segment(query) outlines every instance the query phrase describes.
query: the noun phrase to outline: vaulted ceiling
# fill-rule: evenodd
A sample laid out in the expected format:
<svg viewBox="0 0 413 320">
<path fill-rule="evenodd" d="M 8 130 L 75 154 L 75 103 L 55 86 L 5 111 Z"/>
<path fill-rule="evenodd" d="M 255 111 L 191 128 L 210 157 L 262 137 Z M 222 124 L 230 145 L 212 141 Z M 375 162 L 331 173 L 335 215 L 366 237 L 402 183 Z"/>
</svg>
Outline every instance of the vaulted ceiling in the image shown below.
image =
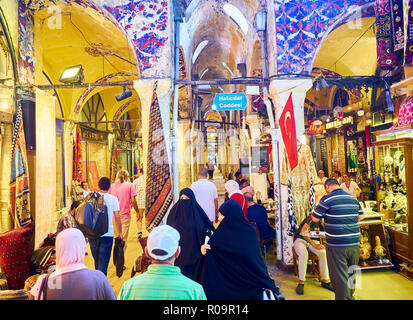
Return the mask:
<svg viewBox="0 0 413 320">
<path fill-rule="evenodd" d="M 92 83 L 105 78 L 114 81 L 134 80 L 138 78 L 135 56 L 125 35 L 115 24 L 92 9 L 74 5 L 61 5 L 62 11 L 61 20 L 52 20 L 58 27 L 51 27 L 50 21 L 52 17 L 47 8 L 42 9 L 35 12 L 35 55 L 37 60 L 36 69 L 36 84 L 59 84 L 59 78 L 65 68 L 81 64 L 83 68 L 85 83 Z M 65 118 L 79 119 L 81 112 L 74 113 L 77 104 L 81 108 L 92 95 L 99 93 L 103 96 L 107 120 L 111 120 L 117 112 L 128 100 L 117 102 L 114 96 L 123 91 L 122 87 L 101 87 L 90 91 L 88 95 L 81 99 L 81 95 L 89 88 L 56 89 L 58 94 Z M 141 108 L 138 96 L 134 94 L 129 100 L 133 99 L 119 116 L 126 112 L 131 111 L 136 117 L 138 113 L 130 110 Z"/>
</svg>

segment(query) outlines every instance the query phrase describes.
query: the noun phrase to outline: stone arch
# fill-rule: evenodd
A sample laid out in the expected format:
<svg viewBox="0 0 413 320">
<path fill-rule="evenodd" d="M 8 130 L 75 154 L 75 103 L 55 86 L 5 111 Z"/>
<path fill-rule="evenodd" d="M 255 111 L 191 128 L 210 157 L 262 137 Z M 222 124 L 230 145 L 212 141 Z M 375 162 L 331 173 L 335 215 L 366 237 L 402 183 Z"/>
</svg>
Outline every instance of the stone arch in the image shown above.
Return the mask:
<svg viewBox="0 0 413 320">
<path fill-rule="evenodd" d="M 314 51 L 312 58 L 310 62 L 305 70 L 308 74 L 312 72 L 315 60 L 318 54 L 329 34 L 334 30 L 346 23 L 350 23 L 355 20 L 367 17 L 374 15 L 374 2 L 370 2 L 363 5 L 354 7 L 352 10 L 345 12 L 324 32 L 322 37 L 319 43 Z"/>
</svg>

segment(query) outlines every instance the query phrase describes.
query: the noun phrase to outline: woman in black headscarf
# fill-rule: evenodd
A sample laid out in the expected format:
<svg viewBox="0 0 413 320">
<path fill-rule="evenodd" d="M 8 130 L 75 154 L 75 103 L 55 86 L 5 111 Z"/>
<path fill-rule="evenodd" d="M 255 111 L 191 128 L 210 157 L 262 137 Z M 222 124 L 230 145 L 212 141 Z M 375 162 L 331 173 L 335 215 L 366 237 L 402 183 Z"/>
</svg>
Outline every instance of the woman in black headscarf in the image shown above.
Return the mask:
<svg viewBox="0 0 413 320">
<path fill-rule="evenodd" d="M 274 282 L 270 277 L 263 259 L 256 231 L 252 225 L 244 218 L 243 212 L 239 204 L 234 200 L 228 200 L 219 209 L 219 214 L 220 224 L 210 239 L 208 244 L 202 245 L 201 250 L 202 254 L 205 254 L 205 261 L 203 275 L 201 284 L 202 284 L 208 300 L 263 300 L 263 289 L 269 289 L 273 291 L 274 295 L 279 295 L 279 291 Z"/>
<path fill-rule="evenodd" d="M 167 224 L 178 230 L 180 234 L 180 240 L 181 252 L 175 263 L 176 266 L 180 267 L 182 274 L 195 281 L 200 283 L 202 269 L 204 258 L 201 253 L 199 248 L 205 243 L 205 237 L 210 236 L 215 229 L 205 212 L 196 200 L 194 192 L 188 188 L 184 188 L 180 193 L 178 202 L 174 205 L 169 214 L 167 220 Z"/>
</svg>

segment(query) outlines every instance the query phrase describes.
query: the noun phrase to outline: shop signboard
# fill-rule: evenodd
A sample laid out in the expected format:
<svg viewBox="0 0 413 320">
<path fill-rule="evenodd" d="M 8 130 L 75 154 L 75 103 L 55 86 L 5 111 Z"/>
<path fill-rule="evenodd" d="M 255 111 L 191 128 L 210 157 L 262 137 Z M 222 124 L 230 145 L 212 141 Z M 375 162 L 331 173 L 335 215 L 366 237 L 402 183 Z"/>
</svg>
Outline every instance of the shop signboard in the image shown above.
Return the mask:
<svg viewBox="0 0 413 320">
<path fill-rule="evenodd" d="M 333 121 L 326 123 L 326 130 L 335 129 L 339 128 L 345 125 L 350 125 L 354 124 L 354 117 L 352 116 L 347 116 L 342 119 L 337 119 Z"/>
<path fill-rule="evenodd" d="M 91 128 L 87 128 L 83 127 L 81 129 L 82 135 L 82 139 L 96 141 L 106 142 L 107 140 L 107 133 L 96 131 Z"/>
<path fill-rule="evenodd" d="M 214 109 L 218 111 L 239 110 L 245 110 L 247 103 L 247 99 L 245 93 L 232 93 L 228 94 L 216 94 L 214 98 Z"/>
<path fill-rule="evenodd" d="M 262 147 L 262 146 L 251 147 L 252 160 L 251 165 L 252 163 L 252 172 L 255 173 L 259 173 L 260 171 L 264 173 L 268 173 L 269 172 L 268 153 L 268 147 L 266 146 Z"/>
<path fill-rule="evenodd" d="M 317 119 L 318 120 L 312 120 L 308 121 L 308 133 L 311 134 L 322 134 L 324 130 L 323 126 L 323 122 L 322 121 Z"/>
</svg>

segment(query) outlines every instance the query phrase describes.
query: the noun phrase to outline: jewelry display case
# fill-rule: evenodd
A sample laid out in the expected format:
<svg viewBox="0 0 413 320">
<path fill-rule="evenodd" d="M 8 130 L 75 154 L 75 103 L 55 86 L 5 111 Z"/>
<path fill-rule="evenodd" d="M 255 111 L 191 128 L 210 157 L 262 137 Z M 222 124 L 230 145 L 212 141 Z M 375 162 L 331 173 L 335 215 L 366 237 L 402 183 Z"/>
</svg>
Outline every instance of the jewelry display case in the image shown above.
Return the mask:
<svg viewBox="0 0 413 320">
<path fill-rule="evenodd" d="M 377 197 L 377 211 L 384 214 L 383 220 L 390 239 L 389 244 L 389 249 L 394 263 L 409 277 L 413 279 L 413 166 L 413 125 L 405 125 L 398 128 L 375 132 L 376 140 L 374 143 L 376 183 Z"/>
</svg>

